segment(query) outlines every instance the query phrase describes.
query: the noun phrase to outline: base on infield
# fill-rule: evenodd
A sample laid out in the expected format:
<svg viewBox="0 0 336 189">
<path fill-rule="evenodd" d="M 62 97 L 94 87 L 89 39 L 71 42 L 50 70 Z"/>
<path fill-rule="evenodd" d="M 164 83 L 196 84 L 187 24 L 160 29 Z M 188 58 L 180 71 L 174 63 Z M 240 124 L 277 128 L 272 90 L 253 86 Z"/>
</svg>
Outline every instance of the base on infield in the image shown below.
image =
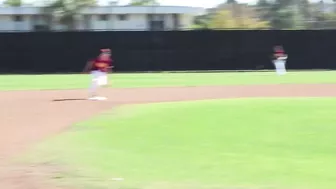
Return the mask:
<svg viewBox="0 0 336 189">
<path fill-rule="evenodd" d="M 107 98 L 105 97 L 95 96 L 97 97 L 91 97 L 87 99 L 89 100 L 93 100 L 100 101 L 107 100 Z"/>
</svg>

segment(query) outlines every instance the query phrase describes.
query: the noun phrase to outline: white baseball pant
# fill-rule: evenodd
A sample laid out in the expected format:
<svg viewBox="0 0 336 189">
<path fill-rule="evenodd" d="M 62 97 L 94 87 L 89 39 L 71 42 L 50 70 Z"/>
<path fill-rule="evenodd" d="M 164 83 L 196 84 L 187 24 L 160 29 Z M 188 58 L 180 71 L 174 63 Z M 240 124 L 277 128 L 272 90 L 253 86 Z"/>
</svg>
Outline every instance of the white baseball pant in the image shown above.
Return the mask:
<svg viewBox="0 0 336 189">
<path fill-rule="evenodd" d="M 92 81 L 91 80 L 90 92 L 93 97 L 97 91 L 99 87 L 104 86 L 106 86 L 108 83 L 108 77 L 106 72 L 99 71 L 95 70 L 97 71 L 91 71 Z"/>
</svg>

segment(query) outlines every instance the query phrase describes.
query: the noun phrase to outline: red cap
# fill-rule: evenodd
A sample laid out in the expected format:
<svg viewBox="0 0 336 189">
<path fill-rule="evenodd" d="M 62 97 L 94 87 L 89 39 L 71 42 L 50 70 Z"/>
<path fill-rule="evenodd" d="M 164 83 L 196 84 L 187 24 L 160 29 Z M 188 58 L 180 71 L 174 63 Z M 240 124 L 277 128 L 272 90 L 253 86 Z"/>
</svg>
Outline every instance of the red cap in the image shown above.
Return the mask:
<svg viewBox="0 0 336 189">
<path fill-rule="evenodd" d="M 112 51 L 109 49 L 101 49 L 101 53 L 102 52 L 108 53 Z"/>
</svg>

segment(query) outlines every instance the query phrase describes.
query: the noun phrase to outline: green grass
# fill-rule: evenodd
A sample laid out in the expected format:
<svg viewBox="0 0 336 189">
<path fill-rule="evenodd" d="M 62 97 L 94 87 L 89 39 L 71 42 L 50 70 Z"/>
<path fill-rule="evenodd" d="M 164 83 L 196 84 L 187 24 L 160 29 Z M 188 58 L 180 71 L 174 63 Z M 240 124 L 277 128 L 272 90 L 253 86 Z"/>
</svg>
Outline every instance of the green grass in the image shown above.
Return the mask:
<svg viewBox="0 0 336 189">
<path fill-rule="evenodd" d="M 311 83 L 336 83 L 336 72 L 329 72 L 292 72 L 285 76 L 281 77 L 276 76 L 273 72 L 256 72 L 234 73 L 153 73 L 131 74 L 111 74 L 110 79 L 110 86 L 118 88 L 145 87 L 156 87 L 179 86 L 190 86 L 217 85 L 266 84 Z M 89 75 L 2 75 L 0 78 L 0 90 L 16 90 L 61 89 L 66 89 L 85 88 L 89 85 L 90 79 Z"/>
<path fill-rule="evenodd" d="M 163 103 L 123 107 L 95 118 L 91 120 L 77 124 L 73 129 L 42 144 L 29 156 L 29 161 L 37 163 L 50 163 L 61 167 L 64 172 L 60 172 L 55 178 L 57 182 L 76 185 L 84 189 L 105 189 L 109 188 L 128 189 L 196 189 L 207 188 L 229 189 L 241 187 L 240 189 L 336 189 L 336 126 L 336 98 L 303 98 L 301 99 L 242 99 L 205 101 L 174 103 Z M 110 180 L 116 177 L 121 177 L 126 180 L 119 182 Z"/>
</svg>

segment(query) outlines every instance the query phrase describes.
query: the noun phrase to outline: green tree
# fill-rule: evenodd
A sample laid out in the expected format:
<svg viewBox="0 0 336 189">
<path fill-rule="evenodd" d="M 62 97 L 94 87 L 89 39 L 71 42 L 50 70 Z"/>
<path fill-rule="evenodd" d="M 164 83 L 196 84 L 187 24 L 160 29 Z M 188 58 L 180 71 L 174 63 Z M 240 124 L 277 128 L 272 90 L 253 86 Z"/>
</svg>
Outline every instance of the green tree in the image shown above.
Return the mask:
<svg viewBox="0 0 336 189">
<path fill-rule="evenodd" d="M 311 22 L 310 29 L 336 29 L 336 13 L 321 13 L 316 17 L 316 21 L 312 23 Z"/>
<path fill-rule="evenodd" d="M 69 29 L 75 29 L 76 27 L 76 16 L 83 8 L 91 6 L 96 5 L 96 0 L 56 0 L 47 6 L 43 8 L 42 12 L 46 15 L 49 15 L 49 17 L 55 18 L 58 22 L 64 25 Z"/>
<path fill-rule="evenodd" d="M 136 6 L 142 6 L 155 5 L 159 5 L 159 2 L 156 0 L 132 0 L 129 5 Z"/>
<path fill-rule="evenodd" d="M 209 21 L 208 26 L 210 29 L 265 29 L 269 28 L 269 26 L 268 22 L 262 21 L 244 16 L 239 18 L 233 17 L 231 12 L 226 10 L 221 10 L 211 17 Z"/>
<path fill-rule="evenodd" d="M 238 2 L 235 0 L 227 0 L 227 2 L 225 3 L 230 4 L 236 4 Z"/>
<path fill-rule="evenodd" d="M 257 5 L 256 4 L 257 11 L 261 20 L 265 21 L 269 21 L 271 17 L 271 11 L 270 11 L 272 4 L 266 0 L 258 0 Z"/>
<path fill-rule="evenodd" d="M 284 8 L 273 12 L 271 21 L 271 27 L 272 25 L 273 29 L 294 29 L 295 22 L 294 17 L 294 12 L 292 11 L 288 8 Z"/>
<path fill-rule="evenodd" d="M 232 15 L 229 11 L 223 10 L 219 11 L 209 20 L 208 27 L 212 29 L 236 29 L 237 27 L 236 21 L 232 16 Z"/>
<path fill-rule="evenodd" d="M 22 6 L 23 3 L 22 0 L 5 0 L 3 3 L 4 5 L 12 7 L 18 7 Z"/>
<path fill-rule="evenodd" d="M 208 14 L 204 15 L 196 16 L 194 20 L 194 28 L 197 29 L 207 29 L 209 28 L 208 24 L 209 22 L 210 16 L 211 15 Z"/>
<path fill-rule="evenodd" d="M 312 18 L 313 14 L 313 11 L 310 5 L 309 0 L 300 0 L 299 3 L 300 14 L 302 15 L 304 19 L 308 19 Z"/>
<path fill-rule="evenodd" d="M 258 11 L 260 14 L 261 19 L 265 21 L 269 21 L 272 28 L 275 29 L 303 29 L 305 26 L 304 22 L 306 19 L 304 18 L 311 16 L 310 13 L 309 4 L 307 0 L 274 0 L 276 1 L 259 0 L 257 4 Z"/>
</svg>

